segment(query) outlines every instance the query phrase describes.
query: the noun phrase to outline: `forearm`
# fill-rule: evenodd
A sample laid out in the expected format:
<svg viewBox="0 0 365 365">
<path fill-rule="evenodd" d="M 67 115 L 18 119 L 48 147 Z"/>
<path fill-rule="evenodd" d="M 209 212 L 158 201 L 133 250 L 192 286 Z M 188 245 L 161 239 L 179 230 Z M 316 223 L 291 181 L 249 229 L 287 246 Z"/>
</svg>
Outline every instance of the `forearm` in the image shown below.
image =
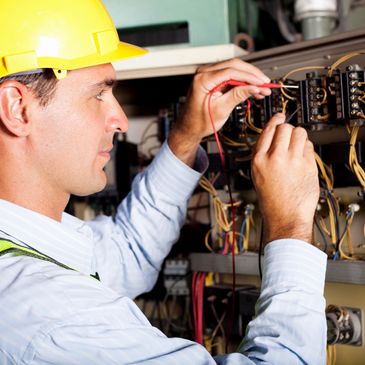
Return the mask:
<svg viewBox="0 0 365 365">
<path fill-rule="evenodd" d="M 185 134 L 174 128 L 170 133 L 168 139 L 168 144 L 171 150 L 177 158 L 190 167 L 193 167 L 195 162 L 200 143 L 200 138 L 189 137 L 188 134 Z"/>
<path fill-rule="evenodd" d="M 95 235 L 100 237 L 99 241 L 96 246 L 95 258 L 97 262 L 96 270 L 99 274 L 102 281 L 119 292 L 130 297 L 134 297 L 142 292 L 150 289 L 154 284 L 164 259 L 178 238 L 181 226 L 184 222 L 188 200 L 195 188 L 207 163 L 206 156 L 200 149 L 197 157 L 202 169 L 201 172 L 193 170 L 177 159 L 166 144 L 148 168 L 133 181 L 132 191 L 119 206 L 115 221 L 110 220 L 93 224 Z"/>
</svg>

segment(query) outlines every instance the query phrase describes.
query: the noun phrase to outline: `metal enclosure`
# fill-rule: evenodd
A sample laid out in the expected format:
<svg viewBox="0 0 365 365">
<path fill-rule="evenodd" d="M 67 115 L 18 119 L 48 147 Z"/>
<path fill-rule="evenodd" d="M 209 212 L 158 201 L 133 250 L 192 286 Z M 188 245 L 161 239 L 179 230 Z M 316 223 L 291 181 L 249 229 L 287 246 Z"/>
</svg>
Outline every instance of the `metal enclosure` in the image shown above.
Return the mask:
<svg viewBox="0 0 365 365">
<path fill-rule="evenodd" d="M 180 22 L 187 22 L 189 31 L 189 45 L 193 46 L 210 45 L 232 43 L 233 37 L 237 32 L 238 13 L 236 0 L 187 0 L 183 1 L 175 0 L 104 0 L 103 2 L 112 16 L 112 17 L 117 28 L 124 28 Z"/>
</svg>

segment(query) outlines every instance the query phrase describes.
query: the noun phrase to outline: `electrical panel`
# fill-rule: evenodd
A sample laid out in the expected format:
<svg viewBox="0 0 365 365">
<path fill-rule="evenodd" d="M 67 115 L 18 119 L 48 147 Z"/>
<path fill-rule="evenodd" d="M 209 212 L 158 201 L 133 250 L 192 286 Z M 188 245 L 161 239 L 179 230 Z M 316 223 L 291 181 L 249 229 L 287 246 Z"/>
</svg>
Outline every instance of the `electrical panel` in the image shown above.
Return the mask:
<svg viewBox="0 0 365 365">
<path fill-rule="evenodd" d="M 247 323 L 254 314 L 255 303 L 260 293 L 260 244 L 262 233 L 261 218 L 251 174 L 251 159 L 254 146 L 267 122 L 276 112 L 285 113 L 287 123 L 305 128 L 315 147 L 321 185 L 321 194 L 316 212 L 313 244 L 328 254 L 327 279 L 330 283 L 365 285 L 365 239 L 363 234 L 365 217 L 364 189 L 365 133 L 365 54 L 362 50 L 365 33 L 348 40 L 343 37 L 332 44 L 306 43 L 283 48 L 282 53 L 276 50 L 254 53 L 246 58 L 265 72 L 277 84 L 283 83 L 283 88 L 273 89 L 271 95 L 261 100 L 251 99 L 236 106 L 218 135 L 224 151 L 225 166 L 230 178 L 228 182 L 223 171 L 215 139 L 211 137 L 202 142 L 209 159 L 209 168 L 196 190 L 187 211 L 187 223 L 178 242 L 165 262 L 158 282 L 154 291 L 139 298 L 148 318 L 169 336 L 180 336 L 197 340 L 196 323 L 200 323 L 201 341 L 212 354 L 226 352 L 225 345 L 240 343 Z M 140 142 L 133 146 L 134 170 L 142 169 L 151 161 L 152 153 L 146 158 L 140 154 L 141 144 L 150 140 L 161 142 L 167 138 L 170 129 L 182 113 L 192 75 L 178 75 L 170 77 L 152 78 L 124 82 L 121 87 L 125 93 L 132 91 L 126 100 L 133 100 L 135 89 L 143 90 L 134 98 L 158 105 L 155 111 L 157 133 L 147 127 Z M 328 337 L 328 344 L 351 344 L 359 348 L 362 341 L 360 304 L 352 304 L 350 295 L 329 302 L 349 301 L 340 306 L 330 307 L 327 312 L 328 323 L 333 325 Z M 246 287 L 239 281 L 234 289 L 231 282 L 236 273 L 254 280 Z M 194 290 L 191 284 L 201 277 L 199 290 Z M 232 247 L 235 253 L 235 272 L 232 263 Z M 121 159 L 124 159 L 124 149 L 118 146 Z M 155 93 L 157 83 L 164 92 Z M 232 203 L 228 193 L 229 182 L 232 193 Z M 236 215 L 232 219 L 232 204 Z M 231 316 L 236 324 L 231 328 Z M 199 305 L 202 312 L 193 310 Z M 125 173 L 121 171 L 121 180 Z"/>
</svg>

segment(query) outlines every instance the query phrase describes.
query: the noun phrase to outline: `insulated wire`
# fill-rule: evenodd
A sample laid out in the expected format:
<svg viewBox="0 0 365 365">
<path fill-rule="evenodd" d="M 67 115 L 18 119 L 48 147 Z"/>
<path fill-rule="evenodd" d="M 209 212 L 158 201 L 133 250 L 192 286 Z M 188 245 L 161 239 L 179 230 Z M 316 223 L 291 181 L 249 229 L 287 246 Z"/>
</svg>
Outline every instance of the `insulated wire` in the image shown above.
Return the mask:
<svg viewBox="0 0 365 365">
<path fill-rule="evenodd" d="M 365 190 L 365 172 L 364 170 L 358 161 L 356 150 L 356 144 L 360 127 L 356 126 L 351 129 L 350 140 L 349 162 L 349 165 L 351 169 L 357 178 L 363 190 Z"/>
<path fill-rule="evenodd" d="M 339 65 L 348 60 L 356 56 L 357 56 L 361 55 L 365 53 L 364 51 L 354 51 L 356 52 L 352 52 L 340 58 L 330 66 L 328 73 L 328 76 L 332 76 L 333 72 Z"/>
<path fill-rule="evenodd" d="M 334 181 L 333 174 L 331 168 L 325 164 L 317 153 L 315 153 L 315 159 L 321 176 L 326 186 L 325 193 L 326 191 L 326 200 L 328 207 L 329 211 L 330 229 L 330 235 L 332 244 L 336 246 L 336 252 L 338 248 L 339 238 L 339 229 L 338 216 L 339 208 L 338 203 L 332 192 L 333 191 Z"/>
<path fill-rule="evenodd" d="M 232 194 L 230 178 L 229 173 L 225 165 L 225 161 L 218 134 L 216 130 L 214 120 L 212 115 L 211 106 L 211 99 L 215 89 L 214 89 L 209 93 L 208 102 L 208 110 L 211 123 L 214 134 L 219 152 L 222 168 L 224 171 L 226 178 L 231 206 L 232 224 L 232 233 L 233 231 L 232 239 L 233 237 L 231 250 L 232 256 L 232 310 L 231 317 L 226 345 L 227 348 L 229 341 L 233 327 L 234 314 L 235 310 L 235 294 L 236 280 L 235 257 L 235 235 L 236 230 L 235 221 L 235 208 Z"/>
</svg>

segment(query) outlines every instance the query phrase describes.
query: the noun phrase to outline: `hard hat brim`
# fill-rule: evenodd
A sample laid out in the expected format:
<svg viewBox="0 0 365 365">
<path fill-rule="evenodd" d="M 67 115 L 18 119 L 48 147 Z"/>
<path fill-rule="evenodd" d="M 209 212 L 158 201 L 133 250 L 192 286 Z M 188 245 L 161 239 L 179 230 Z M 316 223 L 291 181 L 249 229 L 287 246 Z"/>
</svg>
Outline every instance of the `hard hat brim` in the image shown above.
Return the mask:
<svg viewBox="0 0 365 365">
<path fill-rule="evenodd" d="M 36 69 L 44 69 L 49 68 L 53 69 L 58 79 L 60 79 L 66 76 L 68 70 L 72 70 L 89 67 L 129 58 L 141 56 L 149 52 L 145 49 L 125 42 L 119 42 L 116 47 L 112 51 L 104 53 L 98 53 L 75 59 L 67 59 L 48 57 L 32 57 L 33 62 L 28 63 L 27 67 L 22 67 L 22 65 L 16 65 L 19 67 L 15 67 L 10 71 L 2 68 L 0 63 L 0 77 L 7 76 L 7 75 Z M 30 64 L 33 67 L 29 67 Z"/>
</svg>

